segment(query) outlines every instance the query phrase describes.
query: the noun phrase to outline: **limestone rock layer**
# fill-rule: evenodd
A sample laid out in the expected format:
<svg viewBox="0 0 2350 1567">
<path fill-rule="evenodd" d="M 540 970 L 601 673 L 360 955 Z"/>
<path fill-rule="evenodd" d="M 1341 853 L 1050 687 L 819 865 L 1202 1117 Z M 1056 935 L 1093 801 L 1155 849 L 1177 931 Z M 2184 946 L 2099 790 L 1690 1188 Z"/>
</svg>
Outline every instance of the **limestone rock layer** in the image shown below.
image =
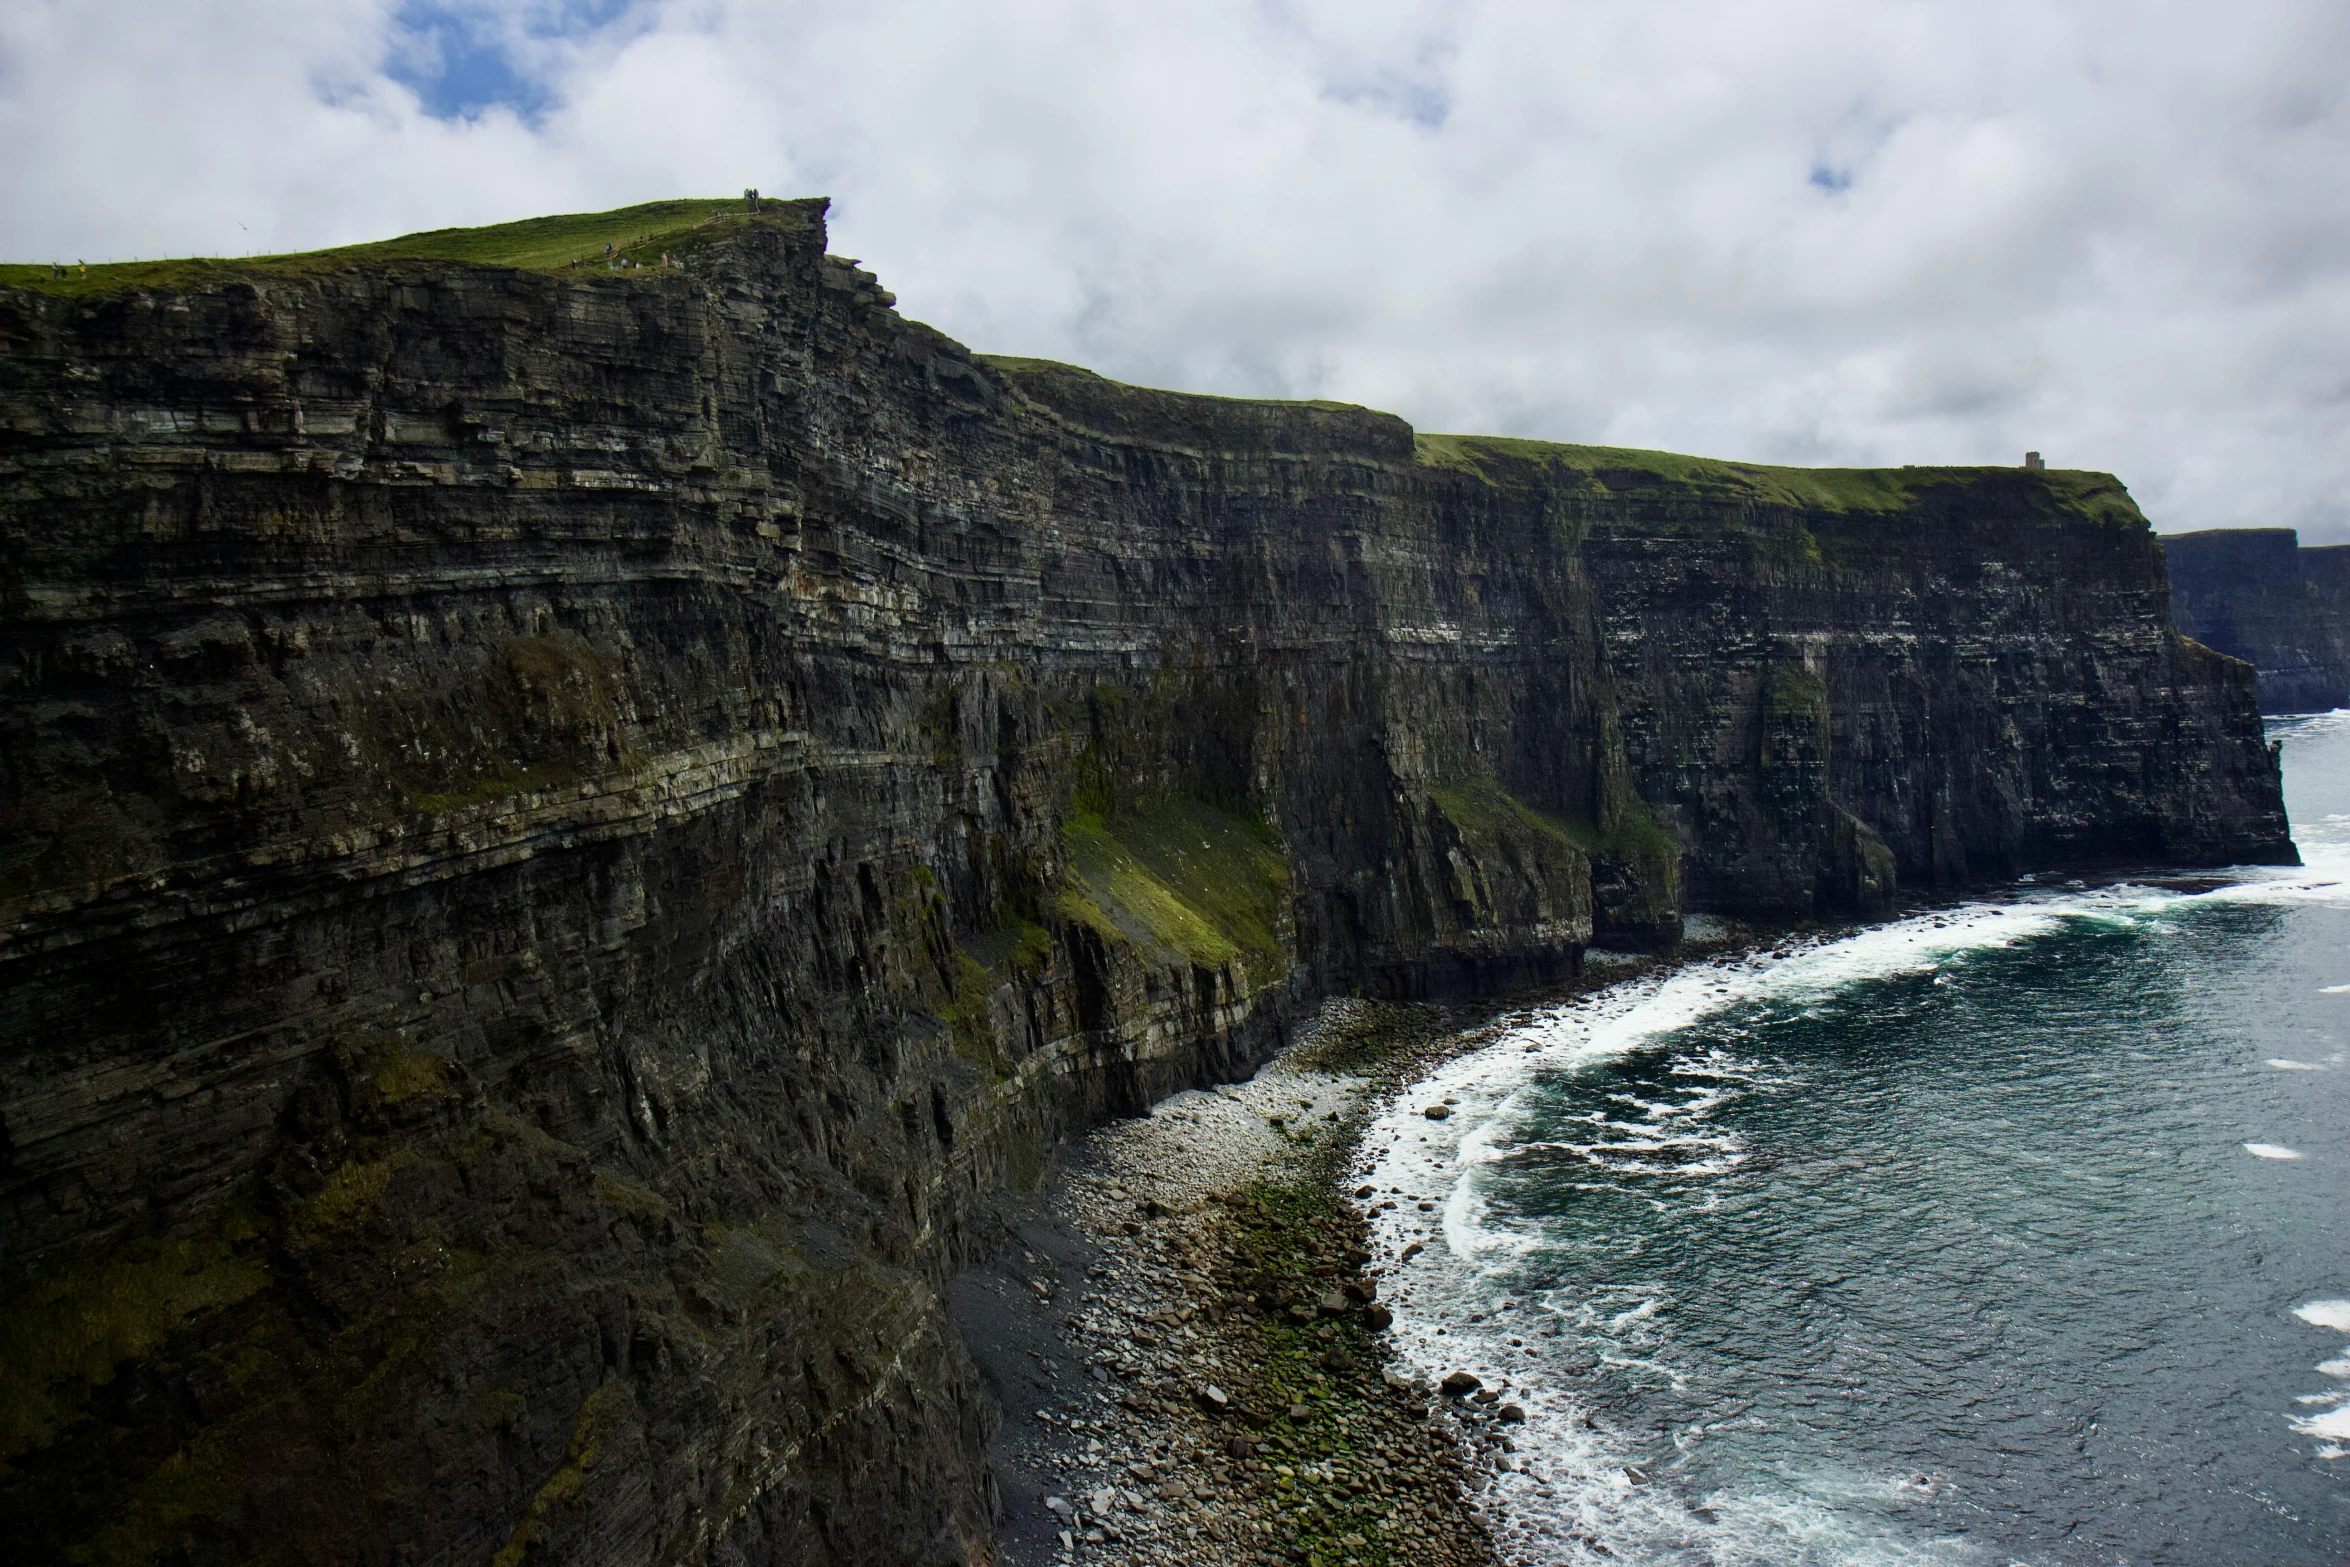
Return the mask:
<svg viewBox="0 0 2350 1567">
<path fill-rule="evenodd" d="M 1670 942 L 1687 908 L 1795 918 L 1884 910 L 1897 890 L 2088 862 L 2212 863 L 2291 856 L 2248 669 L 2174 633 L 2159 547 L 2117 483 L 2098 475 L 1934 470 L 1820 475 L 1533 443 L 1429 436 L 1369 410 L 1149 393 L 1055 365 L 983 358 L 896 314 L 869 274 L 825 255 L 821 203 L 771 204 L 677 271 L 554 273 L 396 258 L 92 299 L 0 290 L 0 1517 L 19 1563 L 903 1562 L 973 1559 L 990 1538 L 989 1397 L 941 1309 L 944 1283 L 985 1246 L 995 1196 L 1034 1182 L 1058 1139 L 1179 1087 L 1246 1072 L 1318 997 L 1527 987 L 1575 970 L 1587 945 Z"/>
</svg>

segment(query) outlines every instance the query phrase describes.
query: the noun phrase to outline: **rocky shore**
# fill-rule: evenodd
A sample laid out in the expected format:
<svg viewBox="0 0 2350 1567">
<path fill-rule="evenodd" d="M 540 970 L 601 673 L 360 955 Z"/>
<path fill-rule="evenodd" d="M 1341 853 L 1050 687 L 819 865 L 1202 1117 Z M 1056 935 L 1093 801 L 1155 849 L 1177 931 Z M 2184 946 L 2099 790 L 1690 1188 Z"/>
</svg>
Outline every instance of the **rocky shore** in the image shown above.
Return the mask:
<svg viewBox="0 0 2350 1567">
<path fill-rule="evenodd" d="M 958 1285 L 959 1319 L 1006 1409 L 992 1452 L 1005 1513 L 998 1549 L 1009 1564 L 1073 1561 L 1102 1564 L 1488 1562 L 1496 1558 L 1475 1495 L 1517 1409 L 1476 1385 L 1430 1388 L 1389 1366 L 1380 1330 L 1389 1322 L 1349 1176 L 1359 1131 L 1385 1099 L 1443 1057 L 1480 1045 L 1496 1026 L 1494 1010 L 1336 1001 L 1249 1082 L 1175 1095 L 1144 1116 L 1103 1129 L 1075 1151 L 1046 1208 L 1020 1224 L 1008 1255 Z"/>
<path fill-rule="evenodd" d="M 1360 1137 L 1381 1112 L 1445 1061 L 1484 1047 L 1532 1012 L 1666 968 L 1734 960 L 1757 946 L 1833 934 L 1812 923 L 1761 925 L 1703 918 L 1665 955 L 1592 952 L 1585 974 L 1539 993 L 1441 1005 L 1334 999 L 1248 1081 L 1177 1094 L 1070 1147 L 1035 1206 L 1004 1216 L 1008 1235 L 994 1260 L 965 1274 L 953 1288 L 956 1320 L 1003 1409 L 989 1452 L 1002 1510 L 995 1545 L 1002 1567 L 1222 1567 L 1227 1564 L 1381 1567 L 1396 1563 L 1486 1567 L 1505 1559 L 1507 1524 L 1482 1501 L 1494 1472 L 1522 1465 L 1512 1436 L 1525 1417 L 1507 1388 L 1443 1366 L 1420 1378 L 1395 1361 L 1386 1333 L 1398 1284 L 1370 1249 L 1365 1213 L 1383 1203 L 1414 1202 L 1435 1228 L 1438 1193 L 1381 1193 L 1360 1182 Z"/>
</svg>

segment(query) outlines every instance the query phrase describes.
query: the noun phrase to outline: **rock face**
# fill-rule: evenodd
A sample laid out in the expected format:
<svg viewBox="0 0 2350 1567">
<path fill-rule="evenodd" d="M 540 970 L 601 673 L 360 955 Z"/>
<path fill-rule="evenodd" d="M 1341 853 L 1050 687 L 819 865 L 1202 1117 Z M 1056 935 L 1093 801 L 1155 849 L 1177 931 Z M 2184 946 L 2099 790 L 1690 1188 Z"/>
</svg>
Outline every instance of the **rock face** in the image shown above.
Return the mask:
<svg viewBox="0 0 2350 1567">
<path fill-rule="evenodd" d="M 986 1245 L 990 1195 L 1034 1180 L 1057 1138 L 1181 1086 L 1247 1071 L 1315 997 L 1529 984 L 1574 969 L 1586 943 L 1671 940 L 1685 904 L 1787 914 L 1883 907 L 1895 886 L 2121 856 L 2204 863 L 2291 855 L 2246 669 L 2171 632 L 2158 547 L 2117 485 L 2097 475 L 1802 474 L 1586 449 L 1426 437 L 1365 409 L 1172 396 L 967 350 L 896 315 L 870 275 L 825 255 L 820 203 L 763 204 L 677 270 L 572 275 L 389 259 L 92 300 L 0 290 L 0 1290 L 0 1512 L 18 1562 L 967 1561 L 989 1540 L 988 1397 L 941 1309 L 944 1282 Z"/>
<path fill-rule="evenodd" d="M 2300 547 L 2295 529 L 2246 527 L 2162 536 L 2171 583 L 2173 616 L 2181 630 L 2205 645 L 2256 666 L 2259 704 L 2264 713 L 2312 712 L 2350 705 L 2350 546 Z"/>
<path fill-rule="evenodd" d="M 1586 559 L 1599 595 L 1629 765 L 1638 793 L 1666 813 L 1683 848 L 1690 898 L 1695 905 L 1753 912 L 1880 908 L 1890 887 L 2006 875 L 2029 865 L 2123 859 L 2188 863 L 2285 856 L 2270 759 L 2242 713 L 2241 670 L 2180 639 L 2170 624 L 2162 555 L 2119 484 L 2099 474 L 1914 469 L 1871 475 L 1760 475 L 1750 484 L 1687 483 L 1678 497 L 1628 474 L 1592 521 Z"/>
</svg>

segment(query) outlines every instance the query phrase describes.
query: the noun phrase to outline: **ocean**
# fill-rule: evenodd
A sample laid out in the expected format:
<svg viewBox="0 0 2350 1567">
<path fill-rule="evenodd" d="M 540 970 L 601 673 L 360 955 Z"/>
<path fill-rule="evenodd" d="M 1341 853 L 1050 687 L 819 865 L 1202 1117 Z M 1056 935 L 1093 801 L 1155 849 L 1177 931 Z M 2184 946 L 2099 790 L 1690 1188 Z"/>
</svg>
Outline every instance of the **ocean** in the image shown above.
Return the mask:
<svg viewBox="0 0 2350 1567">
<path fill-rule="evenodd" d="M 2302 868 L 2167 873 L 2096 885 L 2049 876 L 1903 920 L 1641 978 L 1515 1018 L 1498 1039 L 1415 1087 L 1366 1136 L 1364 1165 L 1402 1360 L 1430 1378 L 1467 1369 L 1527 1413 L 1484 1500 L 1508 1555 L 1535 1561 L 1720 1567 L 2030 1564 L 2328 1567 L 2350 1555 L 2350 713 L 2273 720 Z"/>
</svg>

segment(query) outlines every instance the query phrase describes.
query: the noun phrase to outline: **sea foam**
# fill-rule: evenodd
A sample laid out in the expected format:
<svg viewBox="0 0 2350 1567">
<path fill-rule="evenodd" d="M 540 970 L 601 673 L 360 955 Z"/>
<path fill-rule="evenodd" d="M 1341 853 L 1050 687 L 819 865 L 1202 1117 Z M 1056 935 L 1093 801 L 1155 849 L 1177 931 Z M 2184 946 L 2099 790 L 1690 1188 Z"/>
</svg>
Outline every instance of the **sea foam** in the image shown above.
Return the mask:
<svg viewBox="0 0 2350 1567">
<path fill-rule="evenodd" d="M 2350 1407 L 2342 1407 L 2318 1415 L 2306 1417 L 2289 1417 L 2293 1429 L 2302 1434 L 2330 1441 L 2350 1440 Z"/>
<path fill-rule="evenodd" d="M 1494 1308 L 1515 1263 L 1544 1240 L 1537 1227 L 1491 1213 L 1483 1191 L 1489 1174 L 1513 1161 L 1579 1156 L 1593 1180 L 1609 1183 L 1650 1173 L 1625 1169 L 1671 1146 L 1708 1157 L 1679 1173 L 1709 1176 L 1747 1157 L 1740 1135 L 1709 1118 L 1727 1100 L 1791 1087 L 1769 1064 L 1723 1051 L 1673 1069 L 1703 1081 L 1685 1104 L 1645 1097 L 1588 1120 L 1589 1133 L 1517 1138 L 1529 1088 L 1540 1080 L 1624 1056 L 1706 1020 L 1758 1006 L 1829 1009 L 1857 982 L 1942 974 L 1953 965 L 2085 922 L 2164 933 L 2156 917 L 2203 903 L 2350 904 L 2350 846 L 2325 846 L 2298 869 L 2241 868 L 2219 887 L 2197 892 L 2123 884 L 2094 889 L 2028 889 L 2012 901 L 1967 904 L 1823 940 L 1630 978 L 1606 990 L 1533 1012 L 1482 1048 L 1442 1066 L 1391 1105 L 1366 1136 L 1359 1179 L 1440 1200 L 1435 1215 L 1401 1209 L 1372 1215 L 1373 1244 L 1395 1289 L 1395 1346 L 1402 1366 L 1432 1381 L 1455 1369 L 1472 1370 L 1526 1408 L 1518 1472 L 1494 1475 L 1484 1493 L 1501 1539 L 1531 1561 L 1597 1562 L 1582 1542 L 1606 1537 L 1655 1561 L 1778 1562 L 1872 1563 L 1976 1560 L 1974 1551 L 1956 1542 L 1839 1534 L 1858 1520 L 1806 1491 L 1677 1497 L 1669 1485 L 1626 1484 L 1631 1453 L 1584 1423 L 1584 1395 L 1508 1344 L 1508 1324 Z M 1642 1291 L 1573 1303 L 1536 1293 L 1519 1296 L 1506 1321 L 1523 1329 L 1550 1318 L 1616 1365 L 1643 1365 L 1669 1332 L 1673 1302 Z M 2350 1441 L 2350 1410 L 2334 1409 L 2295 1420 L 2309 1435 Z M 2350 1332 L 2350 1302 L 2313 1302 L 2303 1318 Z M 2245 1143 L 2246 1151 L 2270 1160 L 2302 1157 L 2279 1144 Z M 1452 1100 L 1450 1117 L 1430 1122 L 1423 1107 Z"/>
</svg>

